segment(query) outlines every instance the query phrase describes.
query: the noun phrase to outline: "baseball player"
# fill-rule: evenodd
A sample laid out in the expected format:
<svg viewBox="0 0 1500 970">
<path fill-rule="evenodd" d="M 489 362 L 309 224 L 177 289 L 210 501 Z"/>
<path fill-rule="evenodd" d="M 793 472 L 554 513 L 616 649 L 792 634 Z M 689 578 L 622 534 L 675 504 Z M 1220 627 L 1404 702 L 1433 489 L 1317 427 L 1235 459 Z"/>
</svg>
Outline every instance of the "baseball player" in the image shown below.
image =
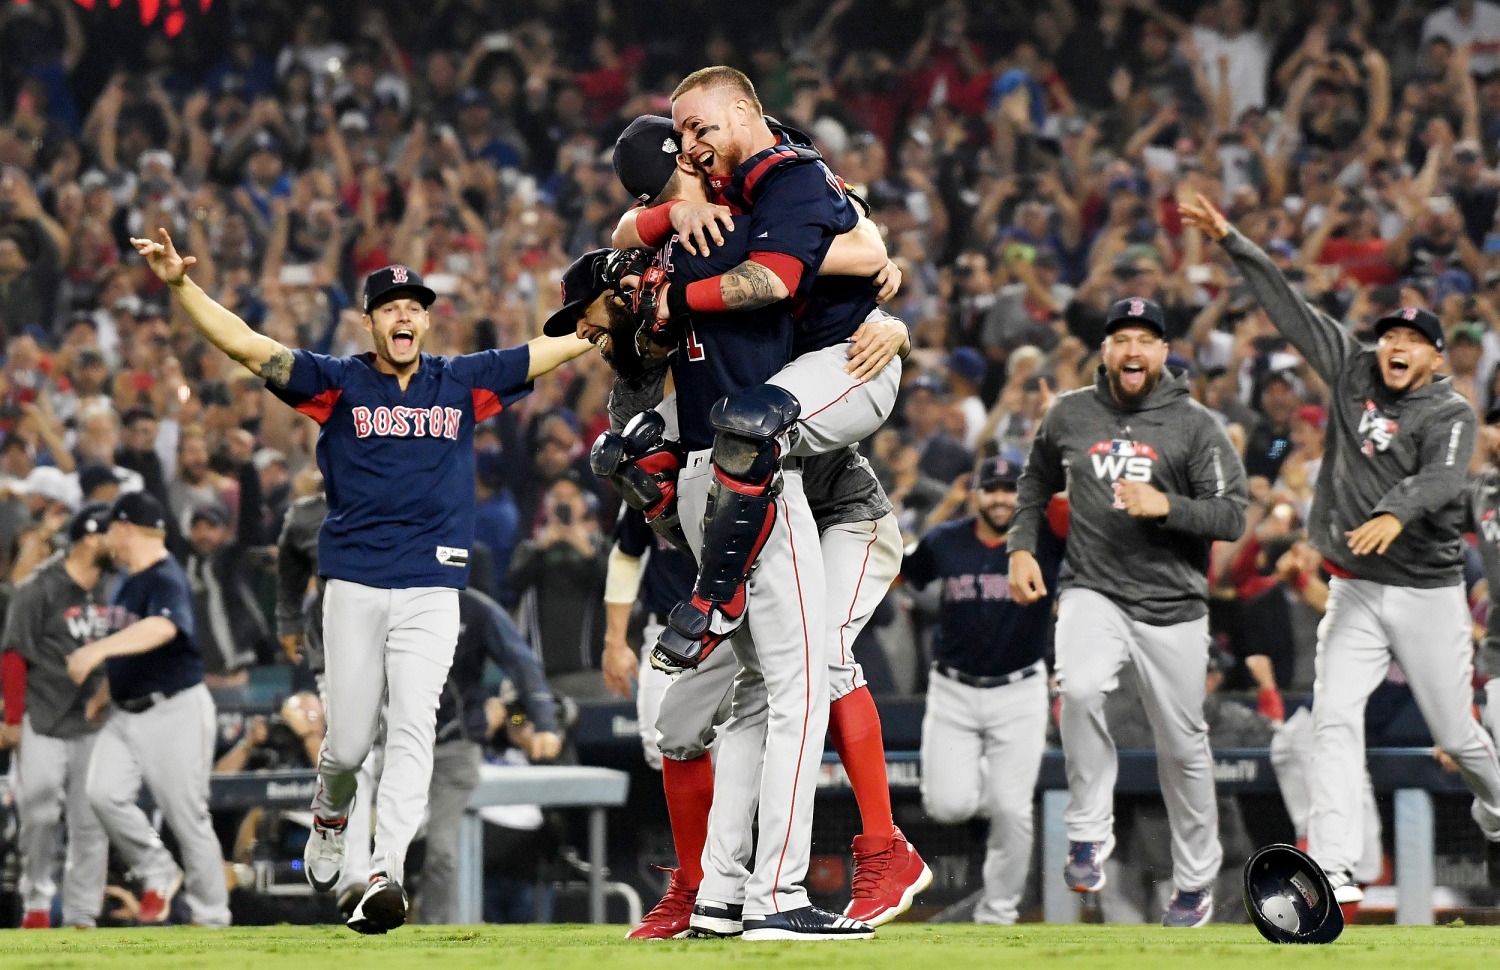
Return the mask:
<svg viewBox="0 0 1500 970">
<path fill-rule="evenodd" d="M 195 641 L 191 594 L 185 571 L 166 550 L 167 515 L 158 501 L 145 492 L 123 494 L 112 507 L 107 535 L 111 557 L 128 574 L 116 591 L 107 618 L 108 635 L 76 648 L 65 660 L 72 682 L 82 685 L 104 664 L 114 709 L 95 742 L 88 769 L 87 795 L 102 827 L 130 870 L 144 882 L 138 919 L 146 924 L 164 922 L 185 878 L 136 800 L 143 780 L 176 838 L 186 872 L 186 895 L 194 924 L 213 927 L 229 926 L 230 916 L 221 850 L 208 813 L 209 781 L 216 739 L 215 707 L 203 679 L 201 656 Z"/>
<path fill-rule="evenodd" d="M 1037 556 L 1042 516 L 1052 495 L 1067 488 L 1071 513 L 1067 553 L 1060 579 L 1055 661 L 1062 700 L 1060 723 L 1070 795 L 1065 817 L 1070 845 L 1064 880 L 1077 892 L 1098 892 L 1105 884 L 1104 862 L 1113 850 L 1113 790 L 1118 762 L 1104 715 L 1104 701 L 1127 663 L 1133 668 L 1155 735 L 1160 780 L 1172 834 L 1173 892 L 1162 921 L 1168 927 L 1201 927 L 1213 916 L 1212 887 L 1222 862 L 1211 755 L 1203 713 L 1208 653 L 1206 569 L 1212 540 L 1236 540 L 1244 529 L 1248 492 L 1239 457 L 1210 412 L 1192 400 L 1185 375 L 1165 368 L 1168 351 L 1163 310 L 1152 300 L 1131 297 L 1111 306 L 1095 385 L 1060 396 L 1041 423 L 1020 482 L 1018 506 L 1011 527 L 1009 580 L 1013 596 L 1022 606 L 1036 603 L 1048 590 Z"/>
<path fill-rule="evenodd" d="M 110 506 L 91 502 L 76 512 L 68 526 L 69 550 L 54 555 L 17 586 L 8 608 L 0 644 L 0 679 L 4 679 L 6 729 L 19 731 L 20 746 L 15 777 L 15 798 L 20 821 L 22 928 L 49 928 L 56 886 L 54 876 L 61 818 L 66 815 L 67 844 L 63 875 L 63 924 L 76 927 L 95 927 L 101 910 L 107 870 L 108 840 L 88 800 L 86 785 L 89 761 L 109 697 L 101 669 L 78 684 L 69 677 L 65 658 L 80 646 L 106 633 L 107 614 L 98 594 L 103 573 L 111 566 L 106 545 Z"/>
<path fill-rule="evenodd" d="M 711 255 L 689 235 L 680 242 L 682 255 L 705 260 L 706 275 L 681 277 L 674 271 L 647 276 L 641 285 L 664 325 L 686 335 L 688 360 L 702 360 L 698 317 L 721 318 L 794 300 L 797 319 L 790 348 L 777 372 L 726 401 L 694 401 L 679 384 L 679 409 L 713 409 L 711 421 L 721 443 L 714 452 L 713 517 L 703 525 L 708 538 L 693 597 L 673 610 L 652 660 L 670 671 L 692 666 L 739 626 L 744 614 L 744 584 L 759 555 L 759 536 L 772 513 L 776 472 L 781 456 L 802 457 L 838 450 L 875 432 L 893 408 L 900 375 L 899 362 L 865 373 L 849 372 L 850 339 L 876 307 L 877 288 L 870 279 L 885 266 L 883 246 L 869 274 L 817 276 L 835 239 L 859 227 L 858 209 L 802 133 L 768 122 L 750 80 L 732 67 L 710 67 L 690 74 L 673 93 L 673 119 L 684 161 L 714 181 L 717 194 L 745 217 L 711 229 L 719 244 Z M 676 198 L 634 213 L 634 234 L 650 248 L 668 241 L 673 229 L 673 210 L 688 200 Z M 669 253 L 662 267 L 675 265 Z"/>
<path fill-rule="evenodd" d="M 1444 341 L 1440 320 L 1421 307 L 1404 307 L 1376 321 L 1377 349 L 1364 351 L 1340 324 L 1303 301 L 1265 254 L 1201 196 L 1183 207 L 1184 221 L 1222 244 L 1274 323 L 1329 386 L 1329 418 L 1324 469 L 1318 478 L 1308 531 L 1332 578 L 1324 620 L 1320 623 L 1313 708 L 1314 734 L 1308 852 L 1326 870 L 1340 904 L 1363 900 L 1353 874 L 1363 849 L 1362 776 L 1365 764 L 1364 711 L 1368 697 L 1385 677 L 1392 658 L 1399 662 L 1436 744 L 1452 759 L 1475 797 L 1470 813 L 1492 845 L 1500 839 L 1500 765 L 1493 740 L 1472 716 L 1473 639 L 1463 580 L 1466 475 L 1475 443 L 1477 417 L 1447 377 L 1438 376 Z"/>
<path fill-rule="evenodd" d="M 816 506 L 823 553 L 838 558 L 838 568 L 827 572 L 829 621 L 834 638 L 827 639 L 834 739 L 856 791 L 866 831 L 856 841 L 855 894 L 845 915 L 883 923 L 901 913 L 932 877 L 891 820 L 878 715 L 848 648 L 893 578 L 899 551 L 898 531 L 883 496 L 859 456 L 840 454 L 806 460 L 803 481 L 815 484 L 807 496 Z M 742 921 L 738 899 L 743 897 L 754 811 L 756 753 L 736 758 L 727 739 L 715 774 L 706 750 L 728 699 L 734 665 L 709 653 L 700 656 L 699 666 L 673 680 L 656 721 L 679 865 L 665 898 L 630 936 L 637 939 L 681 935 L 688 929 L 688 910 L 700 874 L 699 857 L 710 867 L 690 923 L 700 932 L 734 936 L 752 924 Z M 674 165 L 675 134 L 666 120 L 647 116 L 634 122 L 616 144 L 615 166 L 628 190 L 644 199 L 707 198 L 698 173 L 690 164 Z M 682 401 L 701 393 L 704 408 L 722 392 L 712 383 L 684 388 L 678 383 Z M 735 807 L 729 820 L 702 829 L 710 804 Z M 743 223 L 714 255 L 726 265 L 736 261 L 735 238 L 746 230 Z M 709 355 L 691 338 L 677 354 L 691 366 Z M 676 279 L 681 261 L 693 262 L 694 256 L 664 257 Z M 818 268 L 821 273 L 839 272 L 833 252 Z M 849 361 L 848 344 L 836 347 L 840 368 Z M 739 768 L 751 768 L 742 784 L 731 783 Z M 876 255 L 873 270 L 883 265 L 883 247 Z M 842 237 L 831 244 L 831 251 L 846 243 Z M 829 413 L 831 422 L 851 416 Z"/>
<path fill-rule="evenodd" d="M 255 331 L 208 296 L 186 274 L 195 259 L 178 255 L 165 229 L 158 240 L 132 240 L 157 275 L 169 285 L 199 330 L 219 348 L 267 381 L 271 393 L 321 425 L 317 451 L 330 509 L 319 539 L 319 572 L 326 580 L 323 614 L 327 724 L 313 809 L 315 820 L 303 862 L 310 882 L 321 891 L 337 885 L 344 867 L 344 831 L 357 784 L 356 774 L 375 742 L 385 699 L 386 727 L 385 760 L 377 799 L 375 842 L 368 888 L 347 924 L 360 933 L 383 933 L 405 923 L 408 902 L 401 885 L 407 848 L 422 820 L 432 767 L 436 707 L 451 662 L 459 626 L 458 590 L 466 586 L 474 509 L 474 426 L 528 393 L 532 379 L 589 350 L 589 343 L 572 336 L 534 339 L 524 347 L 443 358 L 421 354 L 435 295 L 410 268 L 396 264 L 371 273 L 365 284 L 363 326 L 372 334 L 374 353 L 335 358 L 287 348 Z"/>
<path fill-rule="evenodd" d="M 1000 456 L 984 460 L 976 474 L 970 516 L 936 526 L 904 557 L 902 574 L 914 590 L 940 583 L 940 614 L 932 645 L 933 663 L 922 730 L 922 795 L 925 812 L 938 823 L 955 824 L 981 815 L 989 818 L 990 832 L 983 871 L 984 893 L 973 918 L 976 923 L 1015 924 L 1032 854 L 1033 796 L 1046 742 L 1049 700 L 1044 654 L 1051 622 L 1051 597 L 1064 547 L 1049 526 L 1039 530 L 1037 555 L 1048 591 L 1040 601 L 1020 607 L 1010 598 L 1007 536 L 1015 508 L 1021 468 Z"/>
</svg>

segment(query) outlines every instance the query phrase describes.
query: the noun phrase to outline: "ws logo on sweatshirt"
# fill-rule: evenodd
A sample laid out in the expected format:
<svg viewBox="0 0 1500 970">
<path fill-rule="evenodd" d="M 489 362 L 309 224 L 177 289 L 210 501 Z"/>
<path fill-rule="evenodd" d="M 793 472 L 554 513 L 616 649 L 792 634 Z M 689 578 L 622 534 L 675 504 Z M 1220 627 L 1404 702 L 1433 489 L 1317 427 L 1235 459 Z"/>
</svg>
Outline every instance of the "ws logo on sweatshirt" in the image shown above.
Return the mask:
<svg viewBox="0 0 1500 970">
<path fill-rule="evenodd" d="M 1357 431 L 1362 436 L 1361 452 L 1367 457 L 1372 457 L 1377 453 L 1382 453 L 1388 450 L 1399 429 L 1398 423 L 1394 420 L 1385 417 L 1372 400 L 1366 400 Z"/>
<path fill-rule="evenodd" d="M 1089 448 L 1088 452 L 1094 473 L 1098 479 L 1111 482 L 1114 494 L 1113 508 L 1125 509 L 1119 486 L 1122 481 L 1147 482 L 1151 480 L 1153 466 L 1159 455 L 1151 445 L 1124 439 L 1113 439 L 1096 443 Z"/>
</svg>

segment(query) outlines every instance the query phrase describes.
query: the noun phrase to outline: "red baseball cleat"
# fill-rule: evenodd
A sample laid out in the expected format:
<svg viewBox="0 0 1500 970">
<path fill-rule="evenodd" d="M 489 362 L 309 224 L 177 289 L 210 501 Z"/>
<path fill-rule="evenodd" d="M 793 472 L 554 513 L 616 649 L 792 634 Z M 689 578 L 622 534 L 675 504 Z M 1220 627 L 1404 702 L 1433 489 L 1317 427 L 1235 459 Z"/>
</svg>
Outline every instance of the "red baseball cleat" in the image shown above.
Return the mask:
<svg viewBox="0 0 1500 970">
<path fill-rule="evenodd" d="M 853 845 L 855 871 L 852 882 L 851 900 L 844 912 L 845 916 L 877 927 L 893 920 L 909 909 L 916 895 L 930 886 L 933 880 L 932 872 L 897 827 L 893 838 L 881 846 L 875 838 L 861 835 L 855 838 Z"/>
<path fill-rule="evenodd" d="M 25 929 L 51 929 L 50 913 L 44 910 L 27 910 L 23 917 L 20 928 Z"/>
<path fill-rule="evenodd" d="M 155 924 L 164 922 L 170 914 L 171 903 L 183 884 L 183 873 L 178 869 L 167 881 L 154 885 L 149 885 L 140 897 L 140 906 L 137 916 L 137 922 L 144 924 Z"/>
<path fill-rule="evenodd" d="M 633 940 L 673 939 L 688 936 L 690 920 L 695 902 L 698 887 L 689 885 L 679 869 L 674 869 L 666 892 L 656 906 L 643 918 L 642 922 L 627 934 L 626 939 Z"/>
</svg>

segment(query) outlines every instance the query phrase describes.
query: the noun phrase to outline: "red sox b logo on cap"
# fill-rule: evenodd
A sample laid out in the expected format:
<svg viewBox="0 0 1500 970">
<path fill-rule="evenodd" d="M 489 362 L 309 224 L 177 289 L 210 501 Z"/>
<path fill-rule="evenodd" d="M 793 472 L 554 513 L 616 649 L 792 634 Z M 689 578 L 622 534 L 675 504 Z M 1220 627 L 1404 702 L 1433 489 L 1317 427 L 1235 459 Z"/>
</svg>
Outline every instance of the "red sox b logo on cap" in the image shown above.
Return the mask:
<svg viewBox="0 0 1500 970">
<path fill-rule="evenodd" d="M 1129 303 L 1128 308 L 1129 315 L 1135 317 L 1143 316 L 1145 312 L 1145 304 L 1143 300 L 1139 298 L 1132 298 Z"/>
<path fill-rule="evenodd" d="M 392 267 L 392 274 L 393 282 L 397 284 L 405 284 L 408 280 L 408 272 L 406 267 L 402 265 L 396 265 Z"/>
<path fill-rule="evenodd" d="M 1402 310 L 1400 314 L 1402 318 L 1408 321 L 1414 320 L 1418 311 L 1416 307 L 1407 307 Z"/>
</svg>

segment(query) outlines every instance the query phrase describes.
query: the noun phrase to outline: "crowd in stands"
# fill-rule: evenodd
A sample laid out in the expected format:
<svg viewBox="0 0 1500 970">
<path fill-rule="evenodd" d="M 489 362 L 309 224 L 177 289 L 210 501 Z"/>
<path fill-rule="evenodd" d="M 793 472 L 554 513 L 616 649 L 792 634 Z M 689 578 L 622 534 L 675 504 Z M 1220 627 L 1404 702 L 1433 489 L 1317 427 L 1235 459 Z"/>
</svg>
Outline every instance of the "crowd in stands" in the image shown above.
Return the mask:
<svg viewBox="0 0 1500 970">
<path fill-rule="evenodd" d="M 688 70 L 721 62 L 747 71 L 771 115 L 809 132 L 832 168 L 867 200 L 905 279 L 889 310 L 909 323 L 915 343 L 897 416 L 865 445 L 910 537 L 962 511 L 975 458 L 1025 448 L 1052 396 L 1091 383 L 1107 305 L 1121 296 L 1151 296 L 1165 307 L 1179 366 L 1243 451 L 1254 495 L 1247 535 L 1214 555 L 1215 633 L 1236 659 L 1227 686 L 1309 690 L 1312 643 L 1326 588 L 1302 531 L 1322 456 L 1326 390 L 1255 304 L 1218 250 L 1179 222 L 1178 200 L 1202 191 L 1278 261 L 1307 297 L 1358 333 L 1396 305 L 1425 303 L 1444 319 L 1452 379 L 1483 418 L 1500 404 L 1495 364 L 1500 361 L 1500 6 L 1481 0 L 1437 4 L 1398 0 L 1005 0 L 770 2 L 540 0 L 536 3 L 232 0 L 184 6 L 183 21 L 138 24 L 136 6 L 33 0 L 0 14 L 0 342 L 0 575 L 15 583 L 45 556 L 70 507 L 121 489 L 146 488 L 172 510 L 172 545 L 193 577 L 212 687 L 231 698 L 253 666 L 288 662 L 278 647 L 273 572 L 276 540 L 289 503 L 318 490 L 313 423 L 270 399 L 258 381 L 200 340 L 127 241 L 168 227 L 207 292 L 282 343 L 341 355 L 367 349 L 357 304 L 364 274 L 395 261 L 417 267 L 438 294 L 428 351 L 451 354 L 526 341 L 558 303 L 560 273 L 579 252 L 605 244 L 628 199 L 610 164 L 614 138 L 635 115 L 669 113 L 668 92 Z M 604 623 L 597 603 L 617 500 L 587 469 L 587 448 L 604 427 L 610 371 L 592 354 L 550 376 L 476 435 L 480 503 L 475 585 L 512 610 L 556 679 L 595 667 Z M 860 648 L 885 691 L 921 691 L 923 604 L 899 588 Z"/>
</svg>

